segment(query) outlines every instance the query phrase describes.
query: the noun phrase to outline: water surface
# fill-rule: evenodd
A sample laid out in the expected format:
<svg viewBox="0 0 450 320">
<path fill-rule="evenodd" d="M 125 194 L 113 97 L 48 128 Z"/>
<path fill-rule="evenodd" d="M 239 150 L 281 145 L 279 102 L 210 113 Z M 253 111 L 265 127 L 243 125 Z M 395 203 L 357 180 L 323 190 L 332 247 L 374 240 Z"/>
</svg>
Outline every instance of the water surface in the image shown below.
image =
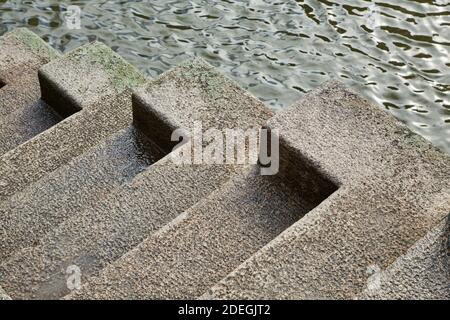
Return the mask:
<svg viewBox="0 0 450 320">
<path fill-rule="evenodd" d="M 450 153 L 450 4 L 448 0 L 382 0 L 378 1 L 348 0 L 335 1 L 325 0 L 210 0 L 170 1 L 158 0 L 136 1 L 0 1 L 0 34 L 20 26 L 26 26 L 41 36 L 54 47 L 65 52 L 89 41 L 98 40 L 105 43 L 152 78 L 192 56 L 200 56 L 237 81 L 274 110 L 279 110 L 293 103 L 303 94 L 331 78 L 340 79 L 382 107 L 442 149 Z M 67 5 L 79 5 L 82 11 L 81 30 L 70 30 L 64 22 Z"/>
</svg>

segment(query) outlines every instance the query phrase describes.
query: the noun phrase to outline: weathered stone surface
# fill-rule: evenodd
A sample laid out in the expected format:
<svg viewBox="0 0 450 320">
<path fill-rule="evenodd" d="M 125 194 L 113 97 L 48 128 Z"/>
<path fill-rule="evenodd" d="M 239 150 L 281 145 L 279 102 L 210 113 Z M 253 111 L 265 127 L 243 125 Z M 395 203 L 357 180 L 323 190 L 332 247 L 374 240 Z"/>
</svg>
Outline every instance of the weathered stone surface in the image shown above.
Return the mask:
<svg viewBox="0 0 450 320">
<path fill-rule="evenodd" d="M 361 299 L 450 299 L 450 257 L 449 253 L 450 249 L 449 236 L 449 219 L 447 218 L 409 249 L 406 254 L 398 258 L 388 269 L 381 273 L 372 275 L 372 280 L 362 294 L 357 297 Z"/>
<path fill-rule="evenodd" d="M 4 200 L 26 186 L 36 181 L 78 156 L 116 132 L 130 125 L 132 118 L 130 107 L 131 89 L 127 86 L 132 84 L 143 83 L 144 79 L 138 71 L 124 61 L 111 50 L 107 51 L 102 44 L 91 44 L 75 50 L 60 58 L 53 61 L 45 66 L 40 77 L 42 89 L 46 92 L 43 98 L 54 97 L 46 100 L 54 109 L 60 111 L 55 103 L 65 103 L 70 100 L 77 103 L 76 108 L 82 110 L 0 157 L 0 201 Z M 122 73 L 110 76 L 105 80 L 97 83 L 93 89 L 88 81 L 95 79 L 98 74 L 109 74 L 109 70 L 103 70 L 105 61 L 113 63 L 123 70 L 123 80 L 118 79 Z M 84 69 L 77 68 L 73 61 L 74 60 L 85 66 Z M 79 80 L 77 84 L 70 80 L 75 78 L 86 79 L 86 81 Z M 45 85 L 50 82 L 58 85 L 51 88 Z M 103 88 L 103 94 L 98 94 Z M 97 53 L 102 52 L 101 58 Z M 92 59 L 97 58 L 100 62 Z"/>
<path fill-rule="evenodd" d="M 0 155 L 1 155 L 45 130 L 62 120 L 49 106 L 39 99 L 40 95 L 39 85 L 37 76 L 38 68 L 53 59 L 57 58 L 59 54 L 36 35 L 26 29 L 17 29 L 0 37 Z"/>
<path fill-rule="evenodd" d="M 14 254 L 0 266 L 0 282 L 13 298 L 59 298 L 68 293 L 65 269 L 71 265 L 76 265 L 81 268 L 84 280 L 97 273 L 108 264 L 116 260 L 140 243 L 149 235 L 153 233 L 218 188 L 240 169 L 230 165 L 175 165 L 168 155 L 135 177 L 132 181 L 117 188 L 94 204 L 86 204 L 85 209 L 52 229 L 33 247 L 24 248 Z M 238 106 L 240 101 L 246 101 L 248 109 L 241 112 L 247 127 L 255 126 L 259 127 L 267 121 L 271 114 L 259 101 L 238 90 L 234 84 L 201 61 L 195 61 L 171 70 L 160 79 L 145 85 L 153 90 L 152 98 L 167 92 L 168 87 L 172 88 L 171 97 L 176 97 L 168 100 L 160 99 L 157 107 L 161 109 L 174 110 L 182 102 L 186 107 L 185 111 L 177 111 L 176 116 L 184 124 L 194 120 L 202 121 L 205 129 L 216 124 L 233 128 L 236 124 L 236 112 L 240 112 Z M 190 99 L 188 104 L 185 99 L 196 96 L 200 81 L 205 76 L 222 84 L 222 88 L 209 91 L 210 95 L 205 95 L 200 99 Z M 223 111 L 216 114 L 216 122 L 208 119 L 209 115 L 193 111 L 203 107 L 206 102 L 213 103 L 215 108 L 219 108 Z M 186 69 L 199 70 L 198 75 L 179 85 Z M 167 145 L 161 144 L 162 138 L 159 142 L 163 149 L 167 149 Z M 200 84 L 207 87 L 209 82 Z M 44 219 L 37 223 L 43 225 Z"/>
<path fill-rule="evenodd" d="M 0 288 L 0 300 L 11 300 L 11 299 L 1 287 Z"/>
<path fill-rule="evenodd" d="M 270 120 L 269 127 L 280 129 L 283 157 L 308 161 L 323 174 L 340 186 L 336 192 L 302 219 L 243 264 L 212 289 L 205 297 L 228 298 L 284 298 L 288 299 L 321 298 L 353 298 L 365 288 L 370 274 L 368 270 L 373 264 L 384 270 L 416 242 L 448 216 L 450 193 L 450 159 L 419 137 L 413 134 L 380 109 L 371 105 L 338 83 L 332 82 L 308 94 L 297 104 Z"/>
<path fill-rule="evenodd" d="M 278 176 L 261 176 L 258 167 L 251 167 L 241 175 L 233 179 L 218 190 L 185 212 L 163 228 L 149 237 L 140 245 L 121 259 L 104 270 L 98 278 L 92 280 L 81 290 L 74 293 L 70 298 L 75 299 L 187 299 L 199 296 L 295 222 L 319 203 L 312 203 L 294 188 L 285 184 Z M 305 180 L 301 182 L 307 186 L 310 181 Z"/>
<path fill-rule="evenodd" d="M 81 47 L 69 53 L 62 59 L 55 60 L 39 69 L 39 78 L 41 86 L 42 98 L 56 109 L 62 116 L 68 116 L 85 108 L 105 99 L 107 100 L 131 88 L 141 85 L 148 80 L 130 64 L 128 63 L 102 43 L 96 42 Z"/>
<path fill-rule="evenodd" d="M 37 246 L 23 249 L 14 254 L 0 266 L 0 283 L 14 299 L 23 298 L 57 299 L 69 293 L 66 283 L 66 271 L 68 266 L 75 265 L 81 268 L 83 283 L 96 274 L 108 264 L 116 260 L 141 242 L 150 234 L 160 228 L 224 183 L 234 171 L 230 168 L 215 166 L 198 166 L 180 167 L 164 165 L 156 163 L 133 180 L 132 184 L 123 186 L 102 199 L 95 205 L 86 209 L 53 229 L 45 237 L 41 238 Z"/>
<path fill-rule="evenodd" d="M 4 261 L 10 254 L 28 246 L 34 245 L 49 231 L 86 208 L 92 206 L 110 192 L 124 184 L 129 182 L 137 175 L 153 163 L 160 159 L 164 154 L 154 143 L 130 126 L 109 138 L 38 181 L 12 196 L 7 200 L 0 203 L 0 214 L 2 221 L 0 236 L 0 261 Z"/>
<path fill-rule="evenodd" d="M 223 76 L 211 66 L 200 59 L 189 61 L 171 71 L 164 73 L 156 80 L 148 85 L 135 90 L 133 97 L 133 112 L 135 125 L 160 144 L 166 146 L 173 146 L 170 140 L 172 132 L 176 129 L 192 130 L 195 121 L 200 121 L 204 129 L 213 128 L 220 129 L 234 128 L 245 129 L 254 126 L 258 128 L 262 125 L 261 119 L 267 119 L 273 116 L 272 112 L 252 96 L 243 90 L 234 82 Z"/>
<path fill-rule="evenodd" d="M 42 101 L 38 100 L 22 109 L 11 113 L 5 117 L 0 122 L 0 155 L 14 148 L 22 143 L 27 141 L 35 136 L 51 127 L 61 121 L 63 119 L 53 110 L 54 109 Z"/>
<path fill-rule="evenodd" d="M 449 298 L 448 223 L 450 208 L 450 159 L 381 110 L 336 82 L 331 82 L 307 94 L 298 103 L 275 116 L 259 102 L 201 60 L 186 63 L 147 83 L 145 77 L 102 44 L 90 44 L 61 57 L 30 32 L 20 30 L 0 37 L 0 185 L 0 284 L 12 298 L 60 298 L 70 293 L 66 283 L 67 267 L 75 265 L 81 269 L 83 288 L 65 298 L 265 298 L 308 299 L 315 298 L 404 299 L 415 298 L 424 299 Z M 176 165 L 173 161 L 171 134 L 174 129 L 190 130 L 199 120 L 204 129 L 245 128 L 267 126 L 280 137 L 281 166 L 278 175 L 265 177 L 258 174 L 259 166 L 221 165 Z M 0 288 L 0 298 L 7 296 Z"/>
<path fill-rule="evenodd" d="M 58 57 L 60 55 L 44 41 L 32 32 L 24 28 L 19 28 L 0 37 L 0 81 L 5 84 L 12 82 L 25 71 L 30 70 L 36 70 L 41 66 Z"/>
</svg>

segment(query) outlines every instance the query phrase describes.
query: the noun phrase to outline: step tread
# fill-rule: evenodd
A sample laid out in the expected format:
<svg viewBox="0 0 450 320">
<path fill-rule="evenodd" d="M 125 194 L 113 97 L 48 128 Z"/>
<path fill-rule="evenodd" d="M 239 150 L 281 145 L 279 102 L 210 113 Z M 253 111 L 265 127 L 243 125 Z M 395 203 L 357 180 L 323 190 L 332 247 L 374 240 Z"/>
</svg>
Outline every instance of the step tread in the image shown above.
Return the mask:
<svg viewBox="0 0 450 320">
<path fill-rule="evenodd" d="M 127 252 L 147 237 L 218 187 L 234 170 L 220 166 L 198 166 L 180 167 L 154 164 L 134 179 L 131 184 L 124 185 L 102 199 L 92 207 L 88 207 L 77 215 L 59 225 L 42 238 L 37 246 L 23 249 L 14 254 L 0 266 L 0 282 L 13 298 L 59 298 L 68 293 L 66 285 L 66 268 L 71 265 L 78 265 L 83 271 L 83 277 L 88 278 Z"/>
<path fill-rule="evenodd" d="M 299 102 L 274 116 L 263 104 L 201 60 L 187 62 L 148 83 L 143 75 L 104 45 L 96 43 L 83 46 L 61 57 L 41 39 L 25 29 L 19 29 L 0 37 L 0 211 L 6 218 L 0 232 L 0 298 L 169 298 L 294 299 L 411 298 L 447 298 L 450 291 L 448 261 L 448 221 L 450 205 L 450 158 L 410 131 L 391 116 L 334 80 L 304 95 Z M 259 176 L 257 166 L 211 165 L 176 165 L 169 154 L 150 166 L 129 154 L 121 139 L 128 140 L 131 128 L 145 134 L 167 154 L 176 142 L 170 139 L 174 129 L 190 130 L 200 121 L 204 129 L 246 128 L 268 126 L 280 140 L 280 173 L 276 176 Z M 81 268 L 83 288 L 67 296 L 67 267 L 75 265 Z M 64 120 L 40 111 L 50 105 Z M 374 290 L 372 270 L 375 265 L 380 280 Z"/>
<path fill-rule="evenodd" d="M 68 293 L 64 273 L 67 266 L 74 264 L 82 268 L 84 277 L 89 278 L 108 264 L 116 260 L 141 242 L 150 234 L 154 232 L 217 188 L 238 170 L 232 165 L 175 165 L 169 155 L 143 171 L 129 184 L 124 185 L 103 198 L 92 206 L 87 206 L 75 216 L 64 222 L 44 236 L 37 246 L 21 249 L 0 266 L 2 276 L 0 282 L 8 291 L 12 297 L 58 298 Z M 176 83 L 170 96 L 175 98 L 166 103 L 169 110 L 175 104 L 199 93 L 195 81 L 201 81 L 201 73 L 195 78 L 186 79 L 181 84 L 179 74 L 187 68 L 181 67 L 168 71 L 163 77 L 164 81 L 148 82 L 148 86 L 157 89 L 158 85 L 165 89 L 166 81 L 172 81 Z M 236 89 L 236 85 L 227 85 L 221 92 L 222 98 L 228 101 L 236 108 L 241 98 L 245 97 L 248 109 L 253 110 L 252 117 L 247 123 L 247 127 L 264 125 L 270 114 L 259 101 Z M 228 79 L 201 63 L 201 69 L 206 75 L 220 83 L 230 83 Z M 217 123 L 233 127 L 235 118 L 223 109 L 217 116 Z M 211 101 L 218 109 L 222 102 L 216 97 L 206 95 L 202 98 Z M 205 100 L 192 99 L 190 106 L 193 109 L 203 106 Z M 202 121 L 203 113 L 196 113 L 196 120 Z M 196 63 L 187 63 L 194 69 L 198 68 Z M 185 117 L 192 117 L 192 112 L 186 112 Z M 185 91 L 190 87 L 191 93 Z M 184 116 L 179 112 L 178 117 Z"/>
<path fill-rule="evenodd" d="M 294 164 L 298 158 L 308 162 L 333 181 L 337 181 L 340 187 L 332 196 L 302 219 L 286 232 L 239 267 L 208 292 L 207 297 L 238 299 L 263 299 L 268 297 L 279 299 L 350 299 L 363 291 L 368 279 L 367 268 L 375 264 L 384 270 L 430 230 L 448 216 L 450 193 L 450 158 L 397 122 L 383 111 L 338 83 L 331 82 L 307 94 L 296 104 L 270 121 L 269 126 L 280 130 L 281 147 Z"/>
<path fill-rule="evenodd" d="M 0 89 L 0 116 L 2 119 L 10 114 L 22 109 L 35 103 L 40 100 L 40 90 L 38 78 L 36 70 L 26 70 L 11 83 L 7 84 Z"/>
<path fill-rule="evenodd" d="M 432 299 L 446 300 L 450 299 L 450 261 L 449 220 L 446 219 L 436 227 L 409 249 L 407 253 L 399 258 L 385 270 L 371 276 L 371 280 L 362 294 L 358 295 L 358 299 L 401 299 L 405 300 Z"/>
<path fill-rule="evenodd" d="M 19 28 L 7 33 L 0 37 L 0 79 L 2 82 L 7 84 L 14 81 L 21 73 L 27 70 L 33 70 L 37 71 L 39 67 L 60 56 L 59 53 L 38 36 L 32 32 L 25 28 Z"/>
<path fill-rule="evenodd" d="M 26 29 L 19 28 L 0 37 L 0 89 L 0 115 L 2 132 L 0 132 L 0 154 L 9 150 L 45 129 L 56 121 L 52 116 L 52 112 L 45 117 L 46 112 L 41 113 L 36 112 L 41 102 L 39 101 L 40 93 L 38 77 L 38 68 L 47 63 L 59 57 L 59 53 L 53 49 L 40 38 L 36 35 Z M 15 119 L 12 114 L 16 115 Z"/>
<path fill-rule="evenodd" d="M 33 138 L 6 153 L 0 157 L 0 201 L 4 200 L 18 191 L 41 178 L 102 141 L 112 134 L 130 125 L 132 120 L 132 113 L 130 108 L 131 88 L 127 85 L 143 84 L 146 80 L 137 70 L 105 46 L 97 43 L 84 46 L 50 62 L 40 69 L 39 76 L 43 100 L 54 108 L 60 114 L 63 107 L 75 102 L 77 110 L 81 110 Z M 91 77 L 99 80 L 94 87 L 80 79 Z M 113 66 L 125 72 L 111 76 L 109 69 Z M 105 93 L 101 95 L 96 94 L 103 88 Z M 105 75 L 105 79 L 98 79 L 99 75 Z M 75 77 L 80 80 L 71 82 Z M 76 69 L 76 62 L 81 67 Z"/>
<path fill-rule="evenodd" d="M 0 120 L 0 155 L 3 154 L 21 144 L 25 142 L 61 121 L 63 119 L 53 110 L 54 109 L 41 100 L 39 100 L 9 114 Z"/>
<path fill-rule="evenodd" d="M 309 211 L 314 205 L 306 202 L 296 191 L 283 184 L 277 177 L 259 175 L 259 168 L 255 167 L 241 176 L 233 179 L 199 203 L 188 210 L 174 222 L 149 237 L 134 250 L 115 263 L 103 270 L 100 276 L 92 279 L 83 289 L 74 293 L 72 298 L 101 299 L 185 299 L 199 296 L 214 284 Z"/>
<path fill-rule="evenodd" d="M 161 158 L 162 154 L 158 147 L 130 126 L 112 136 L 103 142 L 48 175 L 0 204 L 0 214 L 3 218 L 4 223 L 0 226 L 0 261 L 4 260 L 11 254 L 19 249 L 37 244 L 41 237 L 67 219 L 93 204 L 113 190 L 130 181 L 147 167 Z"/>
</svg>

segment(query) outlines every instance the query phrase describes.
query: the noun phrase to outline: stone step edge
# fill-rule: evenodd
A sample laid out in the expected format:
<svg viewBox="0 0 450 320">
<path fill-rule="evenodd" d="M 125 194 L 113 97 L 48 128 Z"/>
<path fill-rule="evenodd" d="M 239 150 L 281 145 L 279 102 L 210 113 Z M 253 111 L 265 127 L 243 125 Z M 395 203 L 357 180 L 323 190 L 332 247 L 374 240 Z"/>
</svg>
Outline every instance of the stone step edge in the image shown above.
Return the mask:
<svg viewBox="0 0 450 320">
<path fill-rule="evenodd" d="M 23 70 L 17 70 L 25 65 L 30 68 L 35 70 L 42 65 L 61 56 L 59 52 L 52 47 L 46 42 L 33 32 L 25 28 L 18 28 L 6 33 L 0 37 L 0 55 L 3 59 L 0 62 L 0 82 L 5 85 L 13 81 L 14 77 L 19 76 Z M 18 56 L 18 52 L 22 53 Z"/>
<path fill-rule="evenodd" d="M 93 42 L 77 48 L 58 59 L 56 59 L 41 67 L 38 72 L 39 81 L 41 89 L 42 99 L 57 110 L 62 116 L 67 117 L 99 101 L 118 94 L 124 91 L 144 84 L 149 80 L 142 73 L 107 46 L 100 42 Z"/>
</svg>

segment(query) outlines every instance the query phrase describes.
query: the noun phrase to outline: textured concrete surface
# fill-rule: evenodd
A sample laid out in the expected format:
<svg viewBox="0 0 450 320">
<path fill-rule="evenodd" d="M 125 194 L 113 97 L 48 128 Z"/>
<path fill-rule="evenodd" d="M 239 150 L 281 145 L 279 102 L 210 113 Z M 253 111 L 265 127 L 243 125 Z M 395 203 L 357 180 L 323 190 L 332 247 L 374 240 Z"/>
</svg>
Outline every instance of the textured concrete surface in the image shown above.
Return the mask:
<svg viewBox="0 0 450 320">
<path fill-rule="evenodd" d="M 7 116 L 11 113 L 20 111 L 31 105 L 35 104 L 40 98 L 40 90 L 38 78 L 38 74 L 36 69 L 25 69 L 25 70 L 7 84 L 0 88 L 0 117 L 2 118 Z"/>
<path fill-rule="evenodd" d="M 129 89 L 145 83 L 147 79 L 131 65 L 103 44 L 98 42 L 83 46 L 71 52 L 62 59 L 57 59 L 39 69 L 39 78 L 41 86 L 41 93 L 44 100 L 56 108 L 59 113 L 64 116 L 69 116 L 81 110 L 87 106 L 94 106 L 97 102 L 110 99 Z"/>
<path fill-rule="evenodd" d="M 101 43 L 88 44 L 61 57 L 30 32 L 21 29 L 0 38 L 0 176 L 0 297 L 66 299 L 113 298 L 168 298 L 375 299 L 449 299 L 449 259 L 448 222 L 450 210 L 450 159 L 383 111 L 336 82 L 332 81 L 309 93 L 289 109 L 274 115 L 262 104 L 201 60 L 188 62 L 149 82 L 131 66 Z M 174 165 L 170 152 L 174 144 L 169 138 L 174 129 L 191 130 L 195 121 L 201 121 L 204 129 L 266 127 L 279 130 L 281 160 L 280 172 L 274 176 L 258 176 L 258 166 L 214 165 Z M 67 285 L 67 268 L 74 265 L 80 268 L 83 288 L 71 293 Z"/>
<path fill-rule="evenodd" d="M 0 288 L 0 300 L 11 300 L 11 299 L 1 287 Z"/>
<path fill-rule="evenodd" d="M 139 72 L 112 51 L 101 44 L 96 43 L 87 45 L 47 64 L 39 72 L 43 100 L 62 114 L 61 106 L 69 105 L 73 102 L 77 103 L 76 108 L 81 110 L 37 136 L 0 157 L 0 201 L 4 200 L 13 194 L 58 168 L 102 141 L 112 134 L 130 125 L 132 118 L 130 106 L 131 89 L 127 85 L 141 83 L 145 80 Z M 124 71 L 114 77 L 110 76 L 105 80 L 97 83 L 92 87 L 81 80 L 74 82 L 72 78 L 95 80 L 99 73 L 108 75 L 110 71 L 102 69 L 110 67 L 109 63 Z M 124 76 L 120 82 L 119 76 Z M 99 57 L 98 52 L 103 53 Z"/>
<path fill-rule="evenodd" d="M 381 273 L 372 275 L 372 280 L 362 294 L 357 297 L 360 299 L 391 299 L 394 297 L 397 299 L 450 299 L 450 267 L 449 219 L 447 218 L 409 249 L 406 254 L 398 258 L 388 269 Z"/>
<path fill-rule="evenodd" d="M 205 131 L 209 128 L 224 129 L 231 128 L 246 129 L 254 126 L 258 128 L 264 124 L 261 119 L 267 120 L 274 115 L 271 111 L 232 81 L 223 76 L 211 66 L 199 59 L 187 62 L 170 72 L 166 72 L 151 84 L 137 89 L 133 97 L 133 117 L 135 125 L 152 138 L 167 149 L 171 150 L 173 144 L 170 140 L 173 130 L 178 129 L 191 130 L 195 121 L 200 121 Z M 171 92 L 176 92 L 176 94 L 167 94 Z"/>
<path fill-rule="evenodd" d="M 257 167 L 248 169 L 245 173 L 233 179 L 208 197 L 185 212 L 169 224 L 149 237 L 137 248 L 104 270 L 98 278 L 92 280 L 81 290 L 76 292 L 71 298 L 99 299 L 187 299 L 199 296 L 258 250 L 299 219 L 319 203 L 312 203 L 295 189 L 285 184 L 276 176 L 261 176 Z M 301 182 L 307 186 L 310 181 L 305 180 Z"/>
<path fill-rule="evenodd" d="M 208 292 L 204 297 L 225 298 L 284 298 L 288 299 L 339 298 L 353 298 L 365 289 L 370 275 L 368 271 L 374 264 L 383 271 L 449 214 L 450 184 L 450 158 L 437 150 L 419 137 L 413 134 L 380 109 L 372 105 L 336 82 L 331 82 L 310 93 L 289 109 L 270 120 L 269 127 L 281 129 L 282 157 L 307 161 L 341 187 L 333 195 L 248 260 Z"/>
<path fill-rule="evenodd" d="M 36 35 L 26 29 L 18 29 L 0 37 L 0 134 L 0 155 L 1 155 L 49 128 L 53 125 L 62 120 L 51 107 L 40 100 L 40 93 L 37 75 L 39 67 L 58 57 L 58 53 Z"/>
<path fill-rule="evenodd" d="M 133 183 L 115 191 L 99 201 L 92 208 L 88 207 L 83 211 L 53 229 L 34 246 L 20 250 L 0 265 L 0 283 L 12 298 L 44 298 L 52 299 L 59 298 L 69 293 L 66 283 L 66 271 L 68 266 L 77 264 L 81 269 L 84 282 L 103 268 L 123 255 L 144 240 L 148 235 L 162 227 L 225 182 L 234 171 L 230 168 L 201 166 L 179 167 L 163 165 L 156 163 L 133 180 Z"/>
<path fill-rule="evenodd" d="M 63 119 L 53 110 L 54 109 L 43 101 L 39 100 L 22 109 L 11 113 L 4 117 L 0 122 L 0 154 L 3 154 L 8 151 L 13 149 L 20 144 L 30 139 L 61 121 Z"/>
<path fill-rule="evenodd" d="M 8 85 L 10 82 L 14 82 L 22 73 L 31 70 L 37 71 L 39 67 L 58 57 L 60 55 L 44 41 L 35 34 L 24 28 L 19 28 L 0 37 L 0 81 L 4 84 Z"/>
<path fill-rule="evenodd" d="M 79 212 L 92 205 L 113 190 L 130 181 L 137 175 L 163 156 L 162 151 L 150 140 L 130 126 L 130 127 L 119 132 L 75 159 L 46 176 L 34 184 L 15 194 L 6 201 L 0 203 L 0 214 L 3 220 L 0 230 L 0 261 L 4 260 L 12 253 L 22 248 L 36 244 L 43 236 L 53 228 Z"/>
<path fill-rule="evenodd" d="M 157 230 L 202 199 L 229 179 L 231 175 L 241 169 L 230 166 L 205 165 L 191 166 L 175 166 L 168 155 L 135 177 L 129 184 L 125 184 L 91 205 L 85 203 L 85 209 L 52 229 L 32 247 L 25 248 L 16 252 L 0 266 L 0 283 L 13 298 L 59 298 L 68 293 L 65 269 L 70 265 L 78 265 L 83 273 L 83 280 L 87 279 L 140 243 L 149 235 Z M 221 84 L 199 99 L 190 99 L 184 112 L 177 111 L 176 116 L 182 123 L 187 123 L 191 120 L 201 120 L 205 129 L 216 124 L 234 128 L 237 114 L 241 113 L 242 125 L 249 127 L 262 125 L 272 115 L 260 102 L 245 93 L 233 83 L 202 62 L 190 62 L 163 75 L 161 79 L 148 83 L 145 87 L 154 92 L 151 98 L 167 96 L 166 91 L 168 87 L 172 88 L 171 99 L 158 101 L 158 108 L 169 110 L 174 109 L 183 101 L 194 96 L 200 85 L 208 87 L 208 83 L 201 82 L 205 76 Z M 202 107 L 207 103 L 222 111 L 216 113 L 216 122 L 204 117 L 204 113 L 194 111 Z M 182 86 L 178 85 L 188 69 L 197 72 Z M 241 111 L 239 101 L 246 101 L 247 110 Z M 45 227 L 45 218 L 37 224 Z M 24 218 L 19 213 L 18 220 Z"/>
</svg>

